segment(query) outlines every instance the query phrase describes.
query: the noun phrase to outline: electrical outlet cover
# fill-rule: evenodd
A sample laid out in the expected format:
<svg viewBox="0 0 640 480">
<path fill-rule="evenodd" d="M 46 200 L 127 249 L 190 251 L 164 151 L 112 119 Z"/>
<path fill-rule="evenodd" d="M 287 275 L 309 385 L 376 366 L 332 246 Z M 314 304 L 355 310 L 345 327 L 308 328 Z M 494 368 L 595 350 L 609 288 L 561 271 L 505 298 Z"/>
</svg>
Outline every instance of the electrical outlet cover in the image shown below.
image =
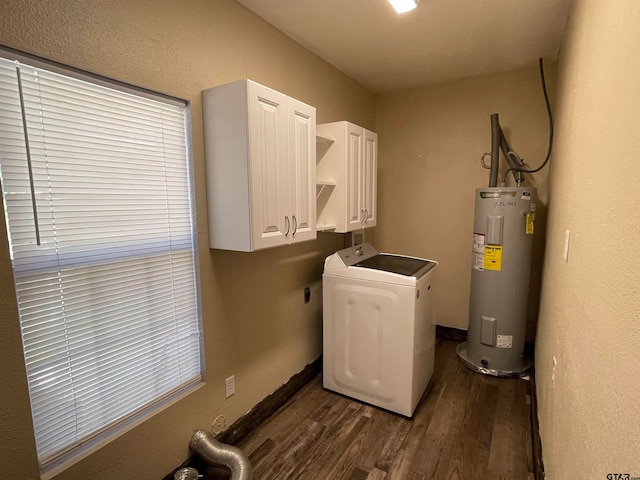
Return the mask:
<svg viewBox="0 0 640 480">
<path fill-rule="evenodd" d="M 235 376 L 233 375 L 225 379 L 225 398 L 229 398 L 231 396 L 235 394 Z"/>
</svg>

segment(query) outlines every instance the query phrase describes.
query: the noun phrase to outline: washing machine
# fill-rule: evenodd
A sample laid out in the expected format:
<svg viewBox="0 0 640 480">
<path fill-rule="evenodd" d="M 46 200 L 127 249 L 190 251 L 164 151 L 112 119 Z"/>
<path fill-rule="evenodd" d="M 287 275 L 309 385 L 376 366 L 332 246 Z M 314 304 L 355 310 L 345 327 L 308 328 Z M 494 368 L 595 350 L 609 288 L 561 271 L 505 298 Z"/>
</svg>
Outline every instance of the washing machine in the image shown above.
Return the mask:
<svg viewBox="0 0 640 480">
<path fill-rule="evenodd" d="M 432 284 L 437 261 L 391 254 L 380 253 L 370 244 L 366 243 L 341 250 L 325 259 L 323 275 L 323 384 L 324 388 L 411 418 L 433 374 L 435 347 L 435 326 L 432 320 Z"/>
</svg>

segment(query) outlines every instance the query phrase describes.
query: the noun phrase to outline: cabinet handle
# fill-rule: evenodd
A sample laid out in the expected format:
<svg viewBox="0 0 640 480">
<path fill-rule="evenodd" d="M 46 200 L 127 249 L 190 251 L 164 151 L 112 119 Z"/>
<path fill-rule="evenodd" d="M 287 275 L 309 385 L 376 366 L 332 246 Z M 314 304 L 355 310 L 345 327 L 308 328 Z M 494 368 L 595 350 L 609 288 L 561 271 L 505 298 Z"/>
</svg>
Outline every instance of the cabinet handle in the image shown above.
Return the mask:
<svg viewBox="0 0 640 480">
<path fill-rule="evenodd" d="M 295 235 L 297 231 L 297 220 L 295 215 L 292 215 L 293 223 L 294 227 L 293 228 L 292 236 L 296 236 Z"/>
<path fill-rule="evenodd" d="M 366 224 L 367 220 L 368 222 L 369 216 L 368 209 L 364 209 L 365 216 L 364 217 L 364 223 Z"/>
<path fill-rule="evenodd" d="M 285 216 L 285 220 L 286 228 L 285 237 L 287 237 L 289 233 L 290 229 L 290 222 L 288 216 Z"/>
</svg>

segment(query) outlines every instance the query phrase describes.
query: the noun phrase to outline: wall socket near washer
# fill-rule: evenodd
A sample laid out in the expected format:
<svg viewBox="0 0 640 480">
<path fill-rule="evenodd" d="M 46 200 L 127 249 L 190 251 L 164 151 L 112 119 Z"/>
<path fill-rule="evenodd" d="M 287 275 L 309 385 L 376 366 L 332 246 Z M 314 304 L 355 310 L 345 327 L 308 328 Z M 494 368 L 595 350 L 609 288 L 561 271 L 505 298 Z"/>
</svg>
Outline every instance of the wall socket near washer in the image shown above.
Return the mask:
<svg viewBox="0 0 640 480">
<path fill-rule="evenodd" d="M 225 379 L 225 398 L 228 398 L 235 394 L 235 375 L 233 375 Z"/>
</svg>

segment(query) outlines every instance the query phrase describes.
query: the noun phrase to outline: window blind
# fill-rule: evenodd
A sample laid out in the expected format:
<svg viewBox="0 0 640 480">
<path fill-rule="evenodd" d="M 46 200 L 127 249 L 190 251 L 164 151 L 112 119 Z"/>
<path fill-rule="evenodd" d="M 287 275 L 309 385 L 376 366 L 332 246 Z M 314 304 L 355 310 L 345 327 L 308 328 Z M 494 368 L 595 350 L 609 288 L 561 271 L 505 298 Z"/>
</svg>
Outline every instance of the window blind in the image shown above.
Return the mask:
<svg viewBox="0 0 640 480">
<path fill-rule="evenodd" d="M 0 176 L 18 304 L 37 449 L 43 468 L 118 427 L 122 422 L 201 380 L 201 335 L 190 162 L 188 107 L 132 94 L 5 59 L 0 59 Z"/>
</svg>

